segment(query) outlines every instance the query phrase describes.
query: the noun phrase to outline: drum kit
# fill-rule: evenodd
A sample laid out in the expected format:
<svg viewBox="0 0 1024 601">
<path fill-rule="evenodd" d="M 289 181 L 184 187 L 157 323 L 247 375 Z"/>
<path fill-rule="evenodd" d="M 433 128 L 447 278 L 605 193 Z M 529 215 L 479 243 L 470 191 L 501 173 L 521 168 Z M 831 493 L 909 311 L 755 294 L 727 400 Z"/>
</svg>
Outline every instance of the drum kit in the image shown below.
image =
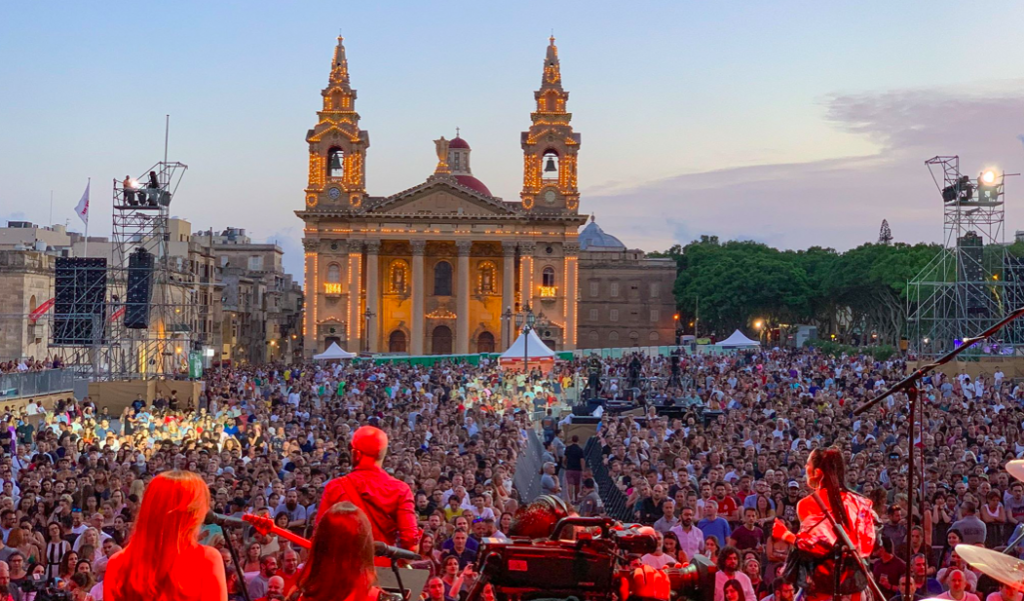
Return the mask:
<svg viewBox="0 0 1024 601">
<path fill-rule="evenodd" d="M 955 547 L 956 554 L 969 566 L 1003 584 L 1014 588 L 1019 591 L 1024 591 L 1024 561 L 1011 554 L 1021 541 L 1019 536 L 1002 552 L 972 545 L 960 544 Z M 1005 468 L 1010 475 L 1020 481 L 1024 481 L 1024 459 L 1009 461 Z M 922 601 L 934 601 L 931 599 L 926 599 Z"/>
</svg>

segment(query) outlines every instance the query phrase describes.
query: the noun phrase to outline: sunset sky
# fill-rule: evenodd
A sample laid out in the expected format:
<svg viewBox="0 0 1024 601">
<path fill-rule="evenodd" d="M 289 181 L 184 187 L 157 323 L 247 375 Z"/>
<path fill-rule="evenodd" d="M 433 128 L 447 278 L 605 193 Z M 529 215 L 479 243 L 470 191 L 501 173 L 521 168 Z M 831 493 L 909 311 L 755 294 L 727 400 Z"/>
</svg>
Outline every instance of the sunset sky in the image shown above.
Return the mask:
<svg viewBox="0 0 1024 601">
<path fill-rule="evenodd" d="M 362 128 L 370 133 L 366 181 L 370 195 L 385 196 L 415 185 L 431 174 L 436 160 L 432 140 L 460 129 L 473 148 L 473 173 L 505 200 L 518 200 L 522 162 L 518 134 L 528 127 L 548 36 L 555 31 L 574 128 L 582 134 L 579 169 L 582 212 L 596 213 L 599 224 L 631 246 L 656 251 L 706 234 L 757 240 L 781 247 L 829 246 L 843 250 L 877 238 L 880 221 L 886 217 L 898 242 L 937 241 L 942 237 L 941 200 L 923 161 L 935 155 L 960 154 L 964 173 L 972 175 L 989 166 L 1019 174 L 1024 164 L 1024 53 L 1016 35 L 1024 23 L 1024 3 L 866 2 L 845 4 L 813 2 L 520 2 L 342 2 L 6 3 L 0 13 L 0 216 L 47 224 L 53 190 L 53 221 L 83 229 L 72 210 L 90 176 L 93 182 L 93 235 L 109 235 L 111 181 L 138 174 L 162 157 L 164 114 L 171 114 L 170 157 L 190 165 L 171 211 L 192 221 L 195 229 L 245 227 L 256 240 L 275 240 L 286 249 L 286 267 L 301 278 L 301 223 L 292 212 L 302 207 L 307 165 L 305 133 L 314 125 L 338 30 L 344 34 Z M 1024 226 L 1024 178 L 1007 182 L 1007 238 Z"/>
</svg>

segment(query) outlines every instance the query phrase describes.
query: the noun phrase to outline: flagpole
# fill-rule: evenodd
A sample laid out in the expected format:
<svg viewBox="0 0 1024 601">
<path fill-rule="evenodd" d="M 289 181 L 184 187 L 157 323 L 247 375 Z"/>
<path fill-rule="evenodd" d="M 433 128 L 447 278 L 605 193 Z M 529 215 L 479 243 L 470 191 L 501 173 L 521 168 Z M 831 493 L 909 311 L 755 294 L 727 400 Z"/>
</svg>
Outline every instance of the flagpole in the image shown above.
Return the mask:
<svg viewBox="0 0 1024 601">
<path fill-rule="evenodd" d="M 89 226 L 88 213 L 86 213 L 85 226 L 85 232 L 84 255 L 86 257 L 88 257 L 88 246 Z M 88 177 L 87 190 L 91 189 L 91 177 Z"/>
</svg>

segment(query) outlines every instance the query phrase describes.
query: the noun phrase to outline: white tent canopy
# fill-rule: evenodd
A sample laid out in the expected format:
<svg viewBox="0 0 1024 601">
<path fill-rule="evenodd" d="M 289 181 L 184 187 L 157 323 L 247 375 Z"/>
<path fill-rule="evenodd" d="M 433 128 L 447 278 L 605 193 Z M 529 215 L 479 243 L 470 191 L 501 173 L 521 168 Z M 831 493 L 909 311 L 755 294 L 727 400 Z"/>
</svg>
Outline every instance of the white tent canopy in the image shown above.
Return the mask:
<svg viewBox="0 0 1024 601">
<path fill-rule="evenodd" d="M 536 331 L 531 329 L 527 335 L 520 334 L 510 347 L 500 356 L 500 359 L 523 359 L 528 353 L 529 359 L 543 359 L 555 357 L 555 352 L 548 348 L 541 339 L 537 336 Z"/>
<path fill-rule="evenodd" d="M 737 329 L 734 333 L 725 340 L 721 341 L 716 345 L 726 348 L 755 347 L 760 346 L 760 343 L 747 337 Z"/>
<path fill-rule="evenodd" d="M 342 349 L 337 343 L 333 342 L 323 353 L 313 356 L 313 359 L 318 361 L 335 360 L 350 359 L 356 357 L 356 354 L 348 352 Z"/>
</svg>

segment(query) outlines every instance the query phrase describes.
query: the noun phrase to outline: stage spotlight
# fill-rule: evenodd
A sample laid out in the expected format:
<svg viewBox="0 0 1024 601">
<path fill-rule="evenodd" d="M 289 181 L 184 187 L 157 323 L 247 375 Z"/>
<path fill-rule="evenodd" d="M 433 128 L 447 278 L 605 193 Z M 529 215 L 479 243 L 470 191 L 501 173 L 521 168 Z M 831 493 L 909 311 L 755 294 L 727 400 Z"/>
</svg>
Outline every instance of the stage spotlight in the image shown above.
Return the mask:
<svg viewBox="0 0 1024 601">
<path fill-rule="evenodd" d="M 982 183 L 988 185 L 995 183 L 996 179 L 996 173 L 992 170 L 987 170 L 982 173 L 981 178 L 979 178 Z"/>
</svg>

